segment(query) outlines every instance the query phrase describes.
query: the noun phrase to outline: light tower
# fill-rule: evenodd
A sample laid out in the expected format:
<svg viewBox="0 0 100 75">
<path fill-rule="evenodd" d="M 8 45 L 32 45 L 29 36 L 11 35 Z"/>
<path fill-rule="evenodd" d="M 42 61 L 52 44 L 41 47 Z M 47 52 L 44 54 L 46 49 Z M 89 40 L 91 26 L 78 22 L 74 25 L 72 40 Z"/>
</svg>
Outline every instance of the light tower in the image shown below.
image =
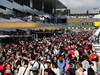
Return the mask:
<svg viewBox="0 0 100 75">
<path fill-rule="evenodd" d="M 30 0 L 30 6 L 32 9 L 33 5 L 33 0 Z"/>
</svg>

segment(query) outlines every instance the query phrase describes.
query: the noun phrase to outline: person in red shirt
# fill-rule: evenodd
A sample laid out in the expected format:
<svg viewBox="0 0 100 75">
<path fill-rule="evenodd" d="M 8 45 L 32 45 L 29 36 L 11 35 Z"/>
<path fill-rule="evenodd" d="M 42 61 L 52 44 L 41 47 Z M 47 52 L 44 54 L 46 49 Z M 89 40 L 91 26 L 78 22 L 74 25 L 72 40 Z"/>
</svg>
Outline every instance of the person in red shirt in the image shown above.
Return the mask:
<svg viewBox="0 0 100 75">
<path fill-rule="evenodd" d="M 0 62 L 0 74 L 2 75 L 4 70 L 4 66 L 3 62 Z"/>
<path fill-rule="evenodd" d="M 4 75 L 12 75 L 12 70 L 10 69 L 12 69 L 10 64 L 7 64 L 5 67 Z"/>
</svg>

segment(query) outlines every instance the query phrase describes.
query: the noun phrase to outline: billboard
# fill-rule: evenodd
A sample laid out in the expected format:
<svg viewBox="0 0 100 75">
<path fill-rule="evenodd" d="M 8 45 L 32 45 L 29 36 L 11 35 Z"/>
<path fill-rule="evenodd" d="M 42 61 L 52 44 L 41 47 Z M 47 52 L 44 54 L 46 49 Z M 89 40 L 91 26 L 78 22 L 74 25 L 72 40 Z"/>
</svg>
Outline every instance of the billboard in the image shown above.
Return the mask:
<svg viewBox="0 0 100 75">
<path fill-rule="evenodd" d="M 100 26 L 100 22 L 94 22 L 94 26 L 100 27 L 98 26 Z"/>
</svg>

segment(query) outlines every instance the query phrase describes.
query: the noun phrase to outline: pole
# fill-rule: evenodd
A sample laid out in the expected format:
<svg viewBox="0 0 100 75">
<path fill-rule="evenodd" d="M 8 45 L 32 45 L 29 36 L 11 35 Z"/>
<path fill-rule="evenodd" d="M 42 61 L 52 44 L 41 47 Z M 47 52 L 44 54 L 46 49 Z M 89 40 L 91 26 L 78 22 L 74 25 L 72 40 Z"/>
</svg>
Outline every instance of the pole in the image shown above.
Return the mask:
<svg viewBox="0 0 100 75">
<path fill-rule="evenodd" d="M 57 1 L 55 0 L 55 24 L 57 24 L 57 11 L 56 13 L 57 5 Z"/>
<path fill-rule="evenodd" d="M 34 1 L 30 0 L 30 5 L 31 9 L 33 6 L 33 2 Z"/>
<path fill-rule="evenodd" d="M 44 0 L 42 0 L 42 10 L 44 13 Z"/>
</svg>

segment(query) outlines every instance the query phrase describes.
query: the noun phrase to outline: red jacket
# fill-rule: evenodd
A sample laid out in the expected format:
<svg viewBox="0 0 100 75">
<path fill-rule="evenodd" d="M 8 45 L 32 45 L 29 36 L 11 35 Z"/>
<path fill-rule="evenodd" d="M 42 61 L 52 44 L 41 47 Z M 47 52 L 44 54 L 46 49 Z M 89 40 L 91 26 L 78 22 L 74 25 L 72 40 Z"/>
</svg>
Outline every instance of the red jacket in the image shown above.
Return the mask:
<svg viewBox="0 0 100 75">
<path fill-rule="evenodd" d="M 7 75 L 5 71 L 4 74 L 5 75 Z M 10 72 L 10 75 L 12 75 L 12 72 Z"/>
</svg>

